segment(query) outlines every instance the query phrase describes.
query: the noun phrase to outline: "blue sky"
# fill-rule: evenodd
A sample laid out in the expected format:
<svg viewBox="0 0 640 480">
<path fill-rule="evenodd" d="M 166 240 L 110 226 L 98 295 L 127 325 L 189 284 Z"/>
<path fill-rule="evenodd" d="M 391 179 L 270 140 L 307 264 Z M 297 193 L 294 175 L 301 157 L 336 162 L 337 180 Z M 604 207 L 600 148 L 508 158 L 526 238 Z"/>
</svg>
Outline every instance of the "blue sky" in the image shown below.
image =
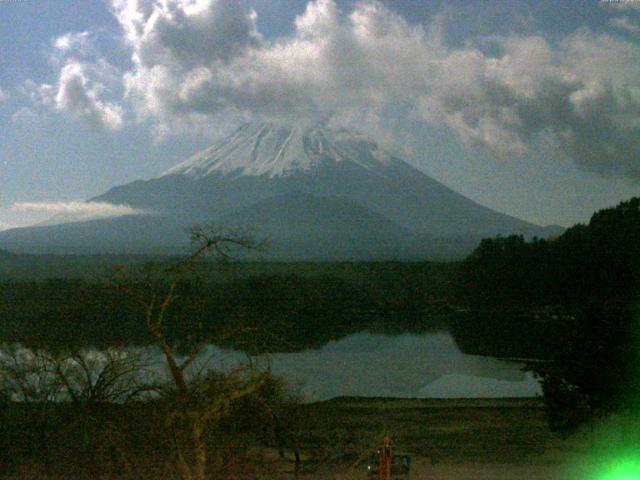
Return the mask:
<svg viewBox="0 0 640 480">
<path fill-rule="evenodd" d="M 242 121 L 254 117 L 299 123 L 329 116 L 337 123 L 359 128 L 448 186 L 489 207 L 541 224 L 569 224 L 587 220 L 593 211 L 640 193 L 640 10 L 640 2 L 559 1 L 421 1 L 239 0 L 132 0 L 94 1 L 62 0 L 0 1 L 0 227 L 32 223 L 122 183 L 152 177 L 205 146 Z"/>
</svg>

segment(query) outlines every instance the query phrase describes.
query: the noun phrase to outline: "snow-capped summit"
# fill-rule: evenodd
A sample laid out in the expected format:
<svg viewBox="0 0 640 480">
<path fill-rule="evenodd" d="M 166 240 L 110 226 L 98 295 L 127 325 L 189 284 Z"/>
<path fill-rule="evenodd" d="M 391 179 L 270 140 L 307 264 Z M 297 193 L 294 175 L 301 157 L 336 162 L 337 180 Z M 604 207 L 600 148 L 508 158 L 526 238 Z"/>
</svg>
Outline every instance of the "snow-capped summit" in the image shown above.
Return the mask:
<svg viewBox="0 0 640 480">
<path fill-rule="evenodd" d="M 113 188 L 92 200 L 155 213 L 0 232 L 0 247 L 17 251 L 64 252 L 173 252 L 188 245 L 188 229 L 198 222 L 255 231 L 256 236 L 271 239 L 271 257 L 285 259 L 412 259 L 461 257 L 466 254 L 484 237 L 517 233 L 544 238 L 549 232 L 543 228 L 489 209 L 459 194 L 380 147 L 375 142 L 347 129 L 330 127 L 325 123 L 308 126 L 287 127 L 269 123 L 249 123 L 155 178 L 137 181 Z"/>
<path fill-rule="evenodd" d="M 376 143 L 357 133 L 343 128 L 333 128 L 320 123 L 310 127 L 302 127 L 253 122 L 241 126 L 228 137 L 218 141 L 209 147 L 163 173 L 162 175 L 185 175 L 196 179 L 215 174 L 230 176 L 265 176 L 270 178 L 287 176 L 296 173 L 308 171 L 326 162 L 351 161 L 365 168 L 382 174 L 380 167 L 389 165 L 392 160 L 392 156 L 379 147 Z"/>
</svg>

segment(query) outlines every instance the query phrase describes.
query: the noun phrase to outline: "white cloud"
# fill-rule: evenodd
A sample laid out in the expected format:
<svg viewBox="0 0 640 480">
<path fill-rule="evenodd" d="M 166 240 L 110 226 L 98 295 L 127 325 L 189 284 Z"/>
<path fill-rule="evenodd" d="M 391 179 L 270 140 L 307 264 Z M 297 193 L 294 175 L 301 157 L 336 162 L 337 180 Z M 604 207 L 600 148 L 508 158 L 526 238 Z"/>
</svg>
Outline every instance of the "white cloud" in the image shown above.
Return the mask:
<svg viewBox="0 0 640 480">
<path fill-rule="evenodd" d="M 58 51 L 62 53 L 67 53 L 71 52 L 78 53 L 86 53 L 93 49 L 90 32 L 86 31 L 81 32 L 68 32 L 52 40 L 52 46 Z"/>
<path fill-rule="evenodd" d="M 124 31 L 125 37 L 132 51 L 132 62 L 136 67 L 124 76 L 128 98 L 136 105 L 140 120 L 151 116 L 166 124 L 187 120 L 199 123 L 202 114 L 209 115 L 231 106 L 226 104 L 213 109 L 210 103 L 216 102 L 215 93 L 199 98 L 194 89 L 205 88 L 218 66 L 222 67 L 243 54 L 251 47 L 258 47 L 262 41 L 255 28 L 255 15 L 244 11 L 237 2 L 229 0 L 170 0 L 161 2 L 142 0 L 114 0 L 113 10 Z M 159 125 L 158 130 L 172 129 L 172 125 Z"/>
<path fill-rule="evenodd" d="M 131 54 L 131 70 L 121 73 L 93 53 L 97 60 L 77 59 L 81 51 L 90 50 L 90 32 L 69 33 L 55 39 L 52 46 L 64 54 L 57 83 L 28 89 L 36 102 L 112 130 L 123 126 L 126 108 L 131 108 L 139 122 L 148 121 L 158 136 L 207 130 L 221 118 L 255 116 L 295 123 L 331 118 L 335 122 L 357 126 L 391 142 L 408 134 L 405 125 L 415 121 L 451 128 L 464 144 L 503 157 L 525 155 L 543 145 L 557 149 L 585 168 L 602 173 L 640 177 L 640 46 L 626 38 L 582 29 L 553 44 L 538 35 L 495 37 L 453 48 L 444 42 L 445 17 L 439 16 L 430 29 L 414 26 L 377 0 L 356 1 L 351 11 L 341 11 L 334 0 L 309 1 L 305 12 L 296 19 L 292 35 L 268 42 L 257 30 L 255 13 L 244 9 L 234 0 L 112 0 L 112 9 Z M 613 20 L 612 25 L 629 30 L 630 21 Z M 124 98 L 116 102 L 112 92 L 123 86 Z M 634 9 L 640 2 L 626 2 L 614 8 Z"/>
<path fill-rule="evenodd" d="M 17 202 L 13 204 L 11 208 L 16 211 L 40 211 L 55 214 L 71 214 L 109 216 L 116 216 L 138 214 L 144 212 L 126 205 L 119 205 L 102 202 L 94 202 L 73 201 L 69 202 Z"/>
<path fill-rule="evenodd" d="M 56 82 L 51 84 L 45 83 L 37 83 L 29 79 L 21 90 L 31 101 L 33 109 L 41 114 L 49 110 L 65 112 L 96 127 L 112 130 L 120 129 L 124 122 L 124 110 L 118 97 L 122 82 L 122 72 L 99 55 L 93 44 L 95 35 L 87 31 L 82 32 L 69 32 L 52 39 L 49 59 L 52 65 L 58 70 Z"/>
<path fill-rule="evenodd" d="M 161 64 L 178 63 L 184 66 L 195 67 L 211 61 L 226 60 L 241 53 L 248 46 L 258 44 L 260 40 L 255 27 L 254 14 L 245 12 L 235 0 L 165 0 L 161 1 L 135 0 L 115 0 L 113 4 L 114 12 L 123 27 L 127 39 L 134 48 L 134 60 L 138 65 L 150 67 Z"/>
<path fill-rule="evenodd" d="M 27 79 L 24 84 L 18 87 L 18 91 L 25 97 L 29 99 L 31 105 L 28 107 L 24 107 L 34 112 L 39 111 L 44 108 L 54 108 L 55 106 L 53 99 L 54 95 L 54 86 L 49 84 L 39 84 L 30 79 Z"/>
<path fill-rule="evenodd" d="M 91 202 L 74 201 L 70 202 L 17 202 L 12 205 L 9 210 L 13 213 L 26 213 L 31 215 L 34 220 L 30 223 L 41 223 L 46 219 L 46 223 L 62 223 L 95 219 L 132 215 L 149 214 L 150 212 L 133 208 L 127 205 L 118 205 L 102 202 Z"/>
<path fill-rule="evenodd" d="M 412 66 L 422 58 L 426 39 L 423 32 L 410 28 L 404 20 L 378 4 L 363 4 L 348 18 L 341 14 L 332 0 L 321 0 L 309 3 L 306 12 L 296 19 L 296 35 L 270 44 L 262 40 L 255 30 L 254 16 L 248 12 L 242 13 L 235 3 L 221 0 L 199 2 L 208 7 L 199 9 L 197 15 L 187 13 L 188 2 L 118 1 L 116 11 L 132 49 L 135 68 L 125 76 L 128 95 L 135 103 L 140 118 L 152 118 L 165 123 L 188 119 L 193 115 L 209 115 L 229 110 L 289 119 L 310 118 L 384 104 L 388 99 L 388 88 L 391 83 L 397 84 L 392 94 L 400 92 L 403 84 L 398 73 L 406 66 Z M 226 18 L 235 18 L 235 28 L 225 27 L 235 33 L 223 42 L 212 42 L 206 53 L 186 52 L 184 45 L 197 44 L 201 32 L 190 25 L 205 25 L 211 29 L 220 29 L 219 20 Z M 233 15 L 218 13 L 231 8 Z"/>
<path fill-rule="evenodd" d="M 8 98 L 5 92 L 0 87 L 0 104 L 6 102 L 7 98 Z"/>
<path fill-rule="evenodd" d="M 120 128 L 123 123 L 123 108 L 115 103 L 105 101 L 100 98 L 106 87 L 101 81 L 91 75 L 95 68 L 70 59 L 61 70 L 54 97 L 55 105 L 58 110 L 66 111 L 79 118 L 86 120 L 96 126 L 114 130 Z"/>
<path fill-rule="evenodd" d="M 600 5 L 605 8 L 609 8 L 617 10 L 624 10 L 629 11 L 640 10 L 640 0 L 601 0 Z"/>
<path fill-rule="evenodd" d="M 609 24 L 614 27 L 622 30 L 627 32 L 635 34 L 640 32 L 640 25 L 632 20 L 629 16 L 623 16 L 619 17 L 612 18 L 609 22 Z"/>
<path fill-rule="evenodd" d="M 525 155 L 540 144 L 554 145 L 587 169 L 640 177 L 640 46 L 612 35 L 580 30 L 553 46 L 541 36 L 513 36 L 494 39 L 492 54 L 473 44 L 457 49 L 448 48 L 439 33 L 441 24 L 430 31 L 412 25 L 377 1 L 358 1 L 350 13 L 341 12 L 333 0 L 310 1 L 304 14 L 296 18 L 294 35 L 271 42 L 264 41 L 256 31 L 254 14 L 242 11 L 235 2 L 220 0 L 189 1 L 185 0 L 116 0 L 114 10 L 131 48 L 134 68 L 124 76 L 128 98 L 133 101 L 140 119 L 154 119 L 160 131 L 170 132 L 176 123 L 194 121 L 230 111 L 298 122 L 328 117 L 371 127 L 406 116 L 435 125 L 447 125 L 466 144 L 500 156 Z"/>
<path fill-rule="evenodd" d="M 38 84 L 29 80 L 22 88 L 22 92 L 30 98 L 33 107 L 38 111 L 54 110 L 68 113 L 76 118 L 84 121 L 95 127 L 113 130 L 121 128 L 124 123 L 124 110 L 121 105 L 114 101 L 108 101 L 103 98 L 108 92 L 110 88 L 119 81 L 116 69 L 102 58 L 94 62 L 83 62 L 73 58 L 68 58 L 59 72 L 57 83 L 53 84 Z M 22 112 L 26 114 L 35 113 L 35 109 L 29 109 Z M 16 115 L 14 120 L 20 120 L 24 115 Z"/>
</svg>

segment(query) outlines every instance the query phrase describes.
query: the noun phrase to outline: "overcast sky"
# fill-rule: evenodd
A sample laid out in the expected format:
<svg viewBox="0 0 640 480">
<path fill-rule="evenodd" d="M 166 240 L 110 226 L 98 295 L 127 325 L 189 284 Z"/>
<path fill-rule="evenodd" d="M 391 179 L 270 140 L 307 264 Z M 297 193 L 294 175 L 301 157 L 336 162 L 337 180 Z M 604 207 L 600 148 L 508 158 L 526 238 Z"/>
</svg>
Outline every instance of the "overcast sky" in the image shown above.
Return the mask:
<svg viewBox="0 0 640 480">
<path fill-rule="evenodd" d="M 593 211 L 640 193 L 640 2 L 481 0 L 333 1 L 271 0 L 0 0 L 0 228 L 37 221 L 57 213 L 79 212 L 84 215 L 110 206 L 90 207 L 82 202 L 118 184 L 154 176 L 215 140 L 243 121 L 254 118 L 300 124 L 330 118 L 337 124 L 358 128 L 430 175 L 463 194 L 487 206 L 539 224 L 569 225 L 587 221 Z"/>
</svg>

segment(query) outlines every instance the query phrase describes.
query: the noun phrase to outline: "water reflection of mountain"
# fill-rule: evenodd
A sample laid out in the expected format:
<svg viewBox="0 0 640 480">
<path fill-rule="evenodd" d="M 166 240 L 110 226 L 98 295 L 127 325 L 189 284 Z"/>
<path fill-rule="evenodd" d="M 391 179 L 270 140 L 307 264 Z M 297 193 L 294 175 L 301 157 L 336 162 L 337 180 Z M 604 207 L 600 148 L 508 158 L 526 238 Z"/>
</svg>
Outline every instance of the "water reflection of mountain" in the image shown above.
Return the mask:
<svg viewBox="0 0 640 480">
<path fill-rule="evenodd" d="M 360 332 L 327 343 L 320 348 L 260 355 L 252 358 L 254 364 L 271 367 L 275 374 L 286 379 L 293 389 L 307 401 L 319 401 L 342 396 L 404 398 L 476 398 L 531 397 L 540 395 L 540 387 L 531 374 L 522 371 L 522 364 L 490 357 L 463 353 L 449 332 L 440 331 L 431 333 L 390 335 Z M 247 363 L 247 355 L 239 350 L 226 349 L 213 345 L 207 345 L 192 365 L 188 374 L 203 373 L 210 369 L 227 370 Z M 139 381 L 154 383 L 169 380 L 164 357 L 156 347 L 130 347 L 123 350 L 111 349 L 111 355 L 135 353 L 135 357 L 143 359 L 145 367 L 136 374 Z M 92 368 L 100 369 L 107 358 L 102 350 L 84 349 L 79 352 Z M 36 361 L 32 350 L 15 344 L 21 361 Z M 6 354 L 0 349 L 0 357 Z"/>
<path fill-rule="evenodd" d="M 350 335 L 339 340 L 330 342 L 318 349 L 289 353 L 276 353 L 268 356 L 273 372 L 286 378 L 293 384 L 298 384 L 301 393 L 310 401 L 323 400 L 339 396 L 390 397 L 529 397 L 540 394 L 540 387 L 533 377 L 521 370 L 522 365 L 493 358 L 462 353 L 450 333 L 442 332 L 423 334 L 402 334 L 394 336 L 361 332 Z M 202 357 L 213 355 L 217 364 L 228 368 L 243 359 L 242 353 L 210 346 Z"/>
</svg>

